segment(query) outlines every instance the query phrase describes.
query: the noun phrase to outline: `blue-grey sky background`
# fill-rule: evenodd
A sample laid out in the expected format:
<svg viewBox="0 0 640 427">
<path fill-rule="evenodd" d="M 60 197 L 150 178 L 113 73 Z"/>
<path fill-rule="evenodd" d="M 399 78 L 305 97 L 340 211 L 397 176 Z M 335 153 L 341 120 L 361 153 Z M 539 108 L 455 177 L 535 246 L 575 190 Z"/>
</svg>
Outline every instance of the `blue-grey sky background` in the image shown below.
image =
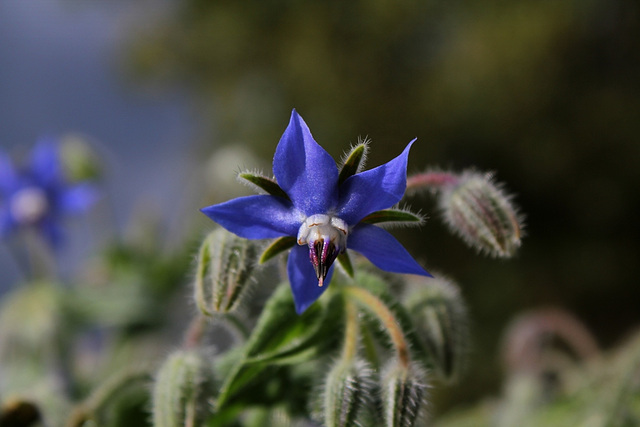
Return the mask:
<svg viewBox="0 0 640 427">
<path fill-rule="evenodd" d="M 42 135 L 59 136 L 70 133 L 79 133 L 94 140 L 109 160 L 110 172 L 107 183 L 109 203 L 113 207 L 116 226 L 124 227 L 134 209 L 141 203 L 149 203 L 170 216 L 176 208 L 175 198 L 180 198 L 184 186 L 194 127 L 185 96 L 177 89 L 154 94 L 128 84 L 120 69 L 124 38 L 136 22 L 144 22 L 141 2 L 112 1 L 106 2 L 89 2 L 62 0 L 0 0 L 0 147 L 9 152 L 26 150 Z M 17 273 L 5 256 L 0 256 L 0 284 L 10 281 Z"/>
</svg>

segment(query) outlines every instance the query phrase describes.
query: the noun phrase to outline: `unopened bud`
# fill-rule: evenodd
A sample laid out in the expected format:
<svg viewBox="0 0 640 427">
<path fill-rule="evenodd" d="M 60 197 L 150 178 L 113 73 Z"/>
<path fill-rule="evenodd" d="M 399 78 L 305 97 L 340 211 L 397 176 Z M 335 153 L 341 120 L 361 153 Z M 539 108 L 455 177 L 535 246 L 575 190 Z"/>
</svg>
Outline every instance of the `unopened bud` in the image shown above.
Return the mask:
<svg viewBox="0 0 640 427">
<path fill-rule="evenodd" d="M 374 384 L 372 378 L 373 371 L 364 361 L 353 359 L 351 360 L 338 360 L 329 372 L 325 380 L 323 395 L 323 418 L 325 427 L 343 427 L 357 425 L 359 417 L 373 404 L 371 398 L 374 394 Z"/>
<path fill-rule="evenodd" d="M 432 278 L 416 277 L 410 279 L 410 284 L 414 286 L 405 299 L 407 308 L 413 319 L 417 338 L 422 341 L 427 351 L 430 367 L 440 378 L 446 381 L 451 381 L 457 378 L 462 369 L 467 352 L 468 332 L 468 314 L 458 288 L 452 281 L 440 277 Z"/>
<path fill-rule="evenodd" d="M 80 135 L 72 134 L 61 139 L 60 148 L 60 159 L 65 170 L 66 178 L 71 182 L 78 182 L 88 180 L 92 180 L 100 178 L 102 174 L 102 166 L 99 159 L 99 155 L 88 141 Z"/>
<path fill-rule="evenodd" d="M 257 264 L 259 249 L 255 243 L 220 228 L 214 231 L 207 236 L 202 244 L 199 252 L 195 283 L 195 298 L 198 306 L 203 314 L 224 313 L 234 310 L 238 305 L 252 283 L 254 270 Z"/>
<path fill-rule="evenodd" d="M 32 361 L 42 366 L 42 358 L 54 357 L 57 350 L 57 341 L 61 337 L 62 319 L 60 315 L 61 294 L 54 284 L 46 282 L 37 282 L 25 287 L 18 288 L 4 297 L 0 309 L 0 362 L 5 363 L 12 361 L 21 362 Z"/>
<path fill-rule="evenodd" d="M 208 363 L 203 350 L 179 350 L 169 356 L 159 370 L 153 388 L 153 426 L 158 427 L 174 427 L 190 425 L 201 425 L 210 414 L 212 405 L 210 401 L 213 387 L 213 373 L 212 365 Z"/>
<path fill-rule="evenodd" d="M 413 427 L 423 415 L 427 401 L 427 394 L 426 375 L 423 370 L 418 367 L 414 364 L 407 366 L 395 360 L 391 360 L 388 365 L 383 376 L 382 384 L 384 415 L 385 427 Z"/>
<path fill-rule="evenodd" d="M 511 201 L 511 197 L 505 194 L 499 185 L 494 184 L 489 174 L 482 174 L 475 172 L 465 172 L 460 176 L 458 181 L 454 184 L 442 186 L 439 203 L 445 219 L 452 231 L 462 237 L 467 244 L 496 257 L 511 257 L 520 245 L 521 233 L 521 226 L 519 216 Z"/>
</svg>

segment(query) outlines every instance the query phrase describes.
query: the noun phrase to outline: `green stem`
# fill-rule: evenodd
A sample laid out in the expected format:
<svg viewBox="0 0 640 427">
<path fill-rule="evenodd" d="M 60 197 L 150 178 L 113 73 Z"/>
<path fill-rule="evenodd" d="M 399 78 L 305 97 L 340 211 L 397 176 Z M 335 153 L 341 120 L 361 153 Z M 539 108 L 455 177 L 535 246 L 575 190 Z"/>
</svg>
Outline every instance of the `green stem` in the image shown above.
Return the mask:
<svg viewBox="0 0 640 427">
<path fill-rule="evenodd" d="M 410 357 L 409 346 L 400 325 L 391 311 L 380 299 L 362 287 L 349 286 L 344 288 L 345 293 L 354 299 L 358 303 L 366 308 L 376 315 L 385 328 L 396 351 L 399 363 L 404 367 L 408 368 L 410 364 Z"/>
<path fill-rule="evenodd" d="M 152 377 L 151 372 L 147 369 L 135 369 L 127 368 L 108 379 L 100 386 L 83 402 L 76 407 L 67 423 L 67 427 L 79 427 L 84 425 L 86 420 L 94 420 L 97 414 L 104 409 L 108 402 L 132 384 L 139 382 L 144 382 L 149 381 Z"/>
<path fill-rule="evenodd" d="M 342 359 L 345 361 L 349 361 L 354 359 L 357 353 L 358 337 L 358 328 L 359 324 L 358 319 L 358 312 L 355 305 L 352 301 L 346 300 L 345 305 L 346 319 L 344 345 L 342 353 Z"/>
</svg>

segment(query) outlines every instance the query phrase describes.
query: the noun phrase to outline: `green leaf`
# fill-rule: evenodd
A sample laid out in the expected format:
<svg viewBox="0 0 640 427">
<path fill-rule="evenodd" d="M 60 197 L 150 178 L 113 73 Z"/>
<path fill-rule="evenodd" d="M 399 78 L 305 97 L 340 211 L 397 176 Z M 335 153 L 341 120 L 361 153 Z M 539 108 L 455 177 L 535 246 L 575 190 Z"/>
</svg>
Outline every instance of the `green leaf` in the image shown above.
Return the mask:
<svg viewBox="0 0 640 427">
<path fill-rule="evenodd" d="M 220 408 L 258 378 L 266 369 L 278 365 L 294 364 L 313 359 L 326 348 L 336 344 L 336 330 L 342 321 L 342 299 L 329 290 L 326 295 L 310 307 L 300 316 L 296 313 L 291 292 L 288 284 L 282 284 L 267 302 L 260 318 L 244 348 L 244 352 L 231 369 L 221 389 L 217 405 Z"/>
<path fill-rule="evenodd" d="M 265 249 L 261 256 L 260 255 L 259 263 L 262 264 L 268 261 L 282 252 L 288 250 L 296 244 L 296 237 L 290 236 L 285 236 L 275 240 L 271 245 Z"/>
<path fill-rule="evenodd" d="M 291 358 L 294 354 L 302 352 L 317 344 L 317 339 L 320 334 L 328 330 L 327 323 L 332 323 L 326 318 L 335 315 L 338 310 L 336 296 L 330 294 L 309 307 L 302 315 L 298 315 L 295 311 L 292 294 L 289 285 L 287 284 L 279 287 L 267 303 L 259 320 L 247 344 L 245 356 L 248 362 L 272 362 Z"/>
<path fill-rule="evenodd" d="M 343 183 L 347 179 L 355 174 L 360 171 L 364 163 L 366 156 L 368 145 L 366 141 L 359 143 L 352 148 L 351 152 L 347 155 L 343 165 L 340 171 L 339 178 L 339 184 Z"/>
<path fill-rule="evenodd" d="M 354 278 L 354 270 L 349 256 L 347 252 L 346 251 L 338 255 L 337 259 L 339 263 L 344 270 L 350 278 Z"/>
<path fill-rule="evenodd" d="M 417 225 L 423 222 L 423 218 L 416 214 L 407 211 L 395 209 L 387 209 L 385 210 L 375 211 L 361 220 L 364 223 L 373 224 L 389 222 L 402 223 L 409 223 Z"/>
<path fill-rule="evenodd" d="M 289 196 L 280 187 L 275 180 L 259 175 L 247 172 L 239 173 L 239 177 L 244 179 L 262 189 L 271 195 L 281 197 L 287 200 L 290 200 Z"/>
</svg>

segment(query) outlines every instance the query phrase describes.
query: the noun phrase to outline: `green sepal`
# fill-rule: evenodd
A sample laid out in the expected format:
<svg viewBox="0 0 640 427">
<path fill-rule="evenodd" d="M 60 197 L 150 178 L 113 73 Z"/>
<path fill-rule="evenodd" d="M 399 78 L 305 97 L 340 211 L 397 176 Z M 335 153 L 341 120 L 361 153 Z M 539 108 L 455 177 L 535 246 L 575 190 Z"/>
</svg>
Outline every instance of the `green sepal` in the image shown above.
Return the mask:
<svg viewBox="0 0 640 427">
<path fill-rule="evenodd" d="M 282 252 L 288 250 L 296 244 L 296 238 L 292 236 L 285 236 L 275 240 L 272 244 L 267 247 L 262 254 L 259 259 L 259 263 L 263 264 Z"/>
<path fill-rule="evenodd" d="M 274 293 L 267 302 L 259 319 L 240 356 L 237 357 L 234 365 L 228 372 L 221 389 L 217 402 L 218 409 L 227 405 L 241 394 L 248 386 L 255 387 L 257 382 L 265 379 L 264 372 L 282 365 L 293 365 L 313 359 L 324 353 L 329 346 L 337 345 L 337 338 L 335 331 L 342 321 L 342 299 L 330 289 L 326 292 L 327 295 L 312 305 L 301 315 L 296 314 L 292 293 L 288 284 L 282 284 Z"/>
<path fill-rule="evenodd" d="M 241 178 L 246 180 L 260 188 L 265 191 L 269 194 L 275 196 L 281 197 L 287 200 L 291 200 L 285 192 L 277 183 L 275 180 L 259 175 L 247 172 L 244 172 L 237 175 Z"/>
<path fill-rule="evenodd" d="M 404 210 L 394 209 L 386 209 L 384 210 L 376 211 L 368 215 L 360 221 L 369 224 L 375 224 L 388 222 L 403 223 L 409 223 L 418 224 L 422 223 L 423 219 L 422 217 L 413 213 Z"/>
<path fill-rule="evenodd" d="M 345 272 L 350 278 L 354 278 L 354 270 L 349 256 L 347 252 L 346 251 L 338 255 L 337 259 L 339 263 Z"/>
<path fill-rule="evenodd" d="M 339 184 L 343 183 L 345 180 L 354 175 L 361 169 L 366 158 L 367 148 L 368 146 L 366 142 L 360 142 L 350 150 L 352 151 L 347 155 L 343 165 L 340 171 L 339 178 Z"/>
</svg>

